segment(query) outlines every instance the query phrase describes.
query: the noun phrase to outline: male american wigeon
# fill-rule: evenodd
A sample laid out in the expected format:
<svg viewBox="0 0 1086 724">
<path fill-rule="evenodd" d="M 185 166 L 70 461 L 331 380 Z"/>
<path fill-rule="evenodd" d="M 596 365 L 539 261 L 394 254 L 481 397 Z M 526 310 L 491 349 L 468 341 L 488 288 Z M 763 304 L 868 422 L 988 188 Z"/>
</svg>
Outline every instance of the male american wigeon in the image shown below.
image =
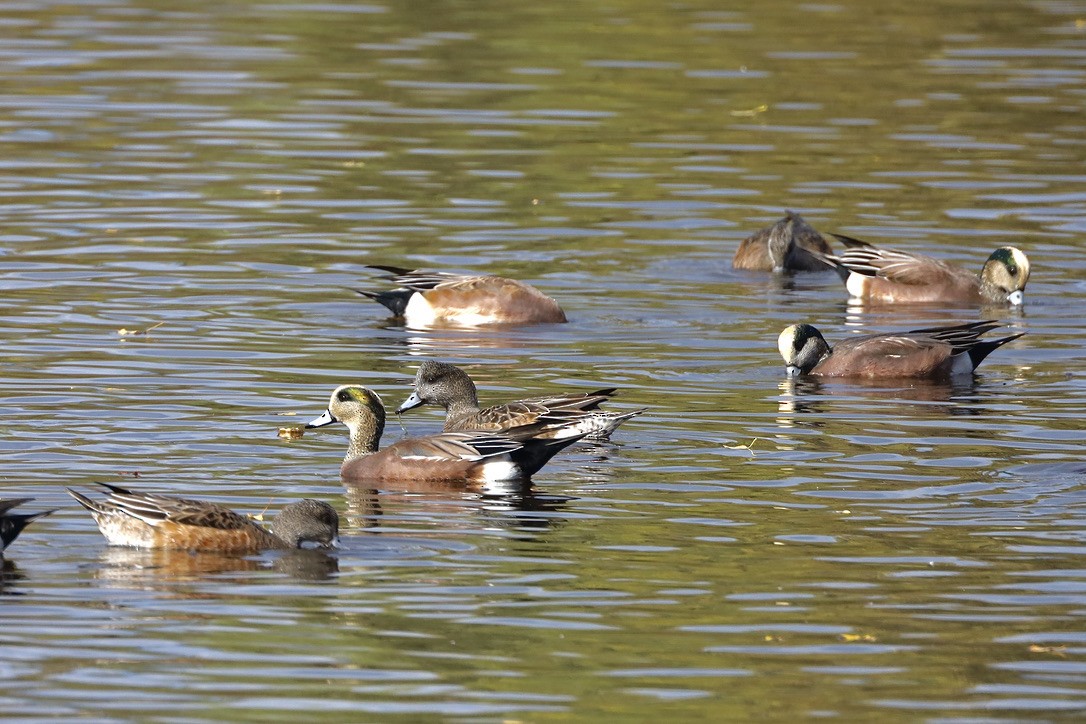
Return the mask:
<svg viewBox="0 0 1086 724">
<path fill-rule="evenodd" d="M 817 329 L 809 324 L 792 325 L 783 330 L 778 339 L 778 348 L 788 367 L 789 376 L 807 374 L 831 377 L 948 379 L 971 374 L 990 353 L 1002 345 L 1020 337 L 1023 332 L 994 340 L 980 340 L 978 336 L 1002 325 L 995 321 L 983 321 L 958 325 L 914 330 L 906 332 L 849 337 L 831 348 Z"/>
<path fill-rule="evenodd" d="M 625 421 L 642 413 L 643 409 L 625 413 L 607 412 L 596 408 L 617 392 L 616 388 L 525 399 L 480 410 L 475 383 L 465 371 L 451 364 L 428 360 L 419 365 L 414 384 L 414 392 L 397 409 L 398 414 L 425 404 L 441 405 L 446 411 L 444 431 L 470 431 L 503 432 L 534 426 L 543 428 L 536 437 L 553 437 L 559 429 L 564 437 L 574 431 L 586 433 L 591 438 L 605 438 Z"/>
<path fill-rule="evenodd" d="M 0 559 L 3 559 L 4 551 L 18 536 L 29 523 L 39 518 L 56 511 L 50 510 L 36 513 L 22 514 L 10 512 L 16 507 L 33 500 L 33 498 L 19 498 L 21 499 L 0 500 Z"/>
<path fill-rule="evenodd" d="M 267 549 L 295 549 L 307 541 L 325 548 L 333 546 L 338 535 L 339 516 L 333 507 L 321 501 L 306 499 L 284 506 L 267 530 L 250 518 L 215 503 L 155 494 L 134 492 L 117 486 L 100 483 L 110 491 L 107 499 L 96 501 L 72 489 L 67 491 L 91 513 L 109 544 L 160 549 L 181 549 L 237 553 L 252 552 Z"/>
<path fill-rule="evenodd" d="M 341 468 L 341 478 L 350 481 L 396 481 L 400 480 L 461 481 L 467 483 L 494 483 L 526 480 L 560 450 L 583 437 L 585 433 L 574 430 L 546 439 L 535 436 L 532 430 L 525 437 L 475 432 L 449 432 L 423 437 L 404 439 L 378 451 L 385 423 L 385 411 L 379 395 L 360 385 L 342 385 L 332 392 L 328 408 L 323 415 L 307 424 L 305 428 L 317 428 L 341 422 L 349 428 L 349 448 Z"/>
<path fill-rule="evenodd" d="M 805 221 L 799 214 L 787 210 L 785 217 L 774 224 L 753 234 L 742 241 L 733 258 L 733 268 L 745 270 L 782 272 L 793 271 L 825 271 L 833 268 L 833 264 L 823 257 L 832 254 L 832 249 L 824 236 Z M 813 251 L 824 256 L 815 255 Z"/>
<path fill-rule="evenodd" d="M 825 258 L 834 263 L 851 296 L 857 300 L 881 303 L 929 303 L 1019 305 L 1023 304 L 1025 287 L 1030 275 L 1030 262 L 1022 251 L 1013 247 L 1000 247 L 989 256 L 979 275 L 931 257 L 892 249 L 879 248 L 860 240 L 836 234 L 834 236 L 848 247 L 842 254 Z"/>
<path fill-rule="evenodd" d="M 441 323 L 464 326 L 495 324 L 519 324 L 562 323 L 567 321 L 565 314 L 557 302 L 530 285 L 516 280 L 490 275 L 460 275 L 386 266 L 372 265 L 368 267 L 388 272 L 383 278 L 397 284 L 399 288 L 381 292 L 355 291 L 382 304 L 412 327 L 425 327 Z"/>
</svg>

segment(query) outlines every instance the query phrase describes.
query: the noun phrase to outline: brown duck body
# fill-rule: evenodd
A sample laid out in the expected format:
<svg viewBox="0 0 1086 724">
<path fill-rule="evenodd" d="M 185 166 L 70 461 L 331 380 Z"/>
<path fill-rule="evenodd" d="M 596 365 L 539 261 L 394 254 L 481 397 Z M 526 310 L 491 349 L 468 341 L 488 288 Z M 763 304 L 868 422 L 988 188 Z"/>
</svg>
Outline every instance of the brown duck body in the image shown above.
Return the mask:
<svg viewBox="0 0 1086 724">
<path fill-rule="evenodd" d="M 251 519 L 216 503 L 155 494 L 139 493 L 116 486 L 101 484 L 110 491 L 109 497 L 99 502 L 71 489 L 67 491 L 90 512 L 107 541 L 112 544 L 144 548 L 177 549 L 231 553 L 253 552 L 266 549 L 298 547 L 301 541 L 312 541 L 329 546 L 338 533 L 338 515 L 326 504 L 312 500 L 304 500 L 285 507 L 273 524 L 273 533 Z"/>
<path fill-rule="evenodd" d="M 385 278 L 399 285 L 398 289 L 376 293 L 358 290 L 360 294 L 379 302 L 411 326 L 424 327 L 442 323 L 463 326 L 494 324 L 530 324 L 567 322 L 565 314 L 557 302 L 529 284 L 504 277 L 488 275 L 459 275 L 386 266 L 371 266 L 390 273 Z"/>
<path fill-rule="evenodd" d="M 832 249 L 823 235 L 806 222 L 799 214 L 788 211 L 786 216 L 771 226 L 757 232 L 742 241 L 733 258 L 733 268 L 742 270 L 787 272 L 792 271 L 824 271 L 832 269 L 834 265 L 824 257 L 832 254 Z"/>
<path fill-rule="evenodd" d="M 805 374 L 829 377 L 888 378 L 946 380 L 971 373 L 993 350 L 1023 335 L 1017 334 L 992 340 L 980 340 L 980 335 L 999 326 L 999 322 L 986 321 L 944 327 L 921 329 L 898 333 L 869 335 L 847 338 L 831 348 L 818 330 L 810 325 L 792 325 L 783 331 L 778 340 L 778 346 L 788 366 L 790 375 Z"/>
<path fill-rule="evenodd" d="M 836 257 L 826 257 L 834 263 L 852 298 L 867 302 L 888 304 L 945 303 L 968 305 L 1001 304 L 1017 305 L 1022 303 L 1025 287 L 1030 274 L 1030 263 L 1025 254 L 1014 247 L 1002 247 L 993 252 L 983 266 L 980 275 L 929 256 L 876 247 L 862 241 L 839 235 L 834 235 L 850 248 Z"/>
<path fill-rule="evenodd" d="M 333 392 L 326 413 L 308 424 L 307 428 L 320 428 L 341 421 L 350 430 L 350 446 L 341 468 L 341 477 L 347 481 L 460 481 L 470 483 L 494 483 L 526 480 L 563 448 L 585 436 L 575 431 L 545 439 L 532 430 L 521 436 L 475 432 L 450 432 L 400 441 L 378 450 L 385 423 L 384 407 L 376 393 L 360 385 L 342 385 Z"/>
</svg>

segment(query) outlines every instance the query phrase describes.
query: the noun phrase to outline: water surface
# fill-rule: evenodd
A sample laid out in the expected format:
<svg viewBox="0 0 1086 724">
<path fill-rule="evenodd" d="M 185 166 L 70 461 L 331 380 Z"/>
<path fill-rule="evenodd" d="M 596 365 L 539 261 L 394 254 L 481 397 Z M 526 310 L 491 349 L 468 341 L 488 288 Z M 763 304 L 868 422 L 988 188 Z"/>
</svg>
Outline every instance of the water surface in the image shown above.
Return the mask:
<svg viewBox="0 0 1086 724">
<path fill-rule="evenodd" d="M 0 7 L 0 250 L 3 497 L 35 496 L 37 509 L 59 508 L 11 546 L 0 595 L 0 714 L 10 719 L 297 720 L 594 720 L 1066 720 L 1086 709 L 1084 482 L 1086 197 L 1083 151 L 1086 50 L 1081 3 L 764 3 L 722 11 L 714 3 L 470 4 L 12 3 Z M 1035 266 L 1023 310 L 984 310 L 1026 336 L 993 353 L 974 382 L 949 385 L 787 382 L 775 346 L 779 330 L 801 320 L 831 337 L 973 320 L 981 310 L 852 308 L 832 273 L 782 279 L 730 270 L 730 256 L 741 239 L 790 208 L 820 228 L 934 255 L 977 269 L 995 246 L 1016 244 Z M 579 445 L 556 457 L 527 488 L 489 497 L 445 486 L 379 491 L 340 484 L 341 430 L 282 442 L 275 428 L 318 416 L 336 384 L 361 381 L 398 405 L 421 358 L 465 365 L 488 401 L 613 385 L 623 389 L 612 409 L 649 408 L 605 443 Z M 63 488 L 97 481 L 212 499 L 255 514 L 307 495 L 332 502 L 345 519 L 340 552 L 230 557 L 111 549 Z M 349 288 L 381 288 L 368 263 L 489 271 L 529 280 L 563 303 L 571 323 L 514 329 L 407 330 Z M 440 413 L 427 409 L 402 419 L 411 435 L 439 429 Z"/>
</svg>

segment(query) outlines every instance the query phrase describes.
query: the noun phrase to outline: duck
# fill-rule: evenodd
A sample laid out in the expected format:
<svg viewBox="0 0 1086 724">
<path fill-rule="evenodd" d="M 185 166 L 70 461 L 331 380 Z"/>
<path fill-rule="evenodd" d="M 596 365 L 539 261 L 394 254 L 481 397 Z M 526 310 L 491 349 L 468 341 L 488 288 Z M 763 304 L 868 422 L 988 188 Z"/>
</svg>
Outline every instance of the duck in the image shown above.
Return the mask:
<svg viewBox="0 0 1086 724">
<path fill-rule="evenodd" d="M 927 303 L 1020 306 L 1024 303 L 1024 292 L 1031 270 L 1029 259 L 1020 249 L 1009 246 L 1000 247 L 990 254 L 979 275 L 932 257 L 888 248 L 880 248 L 861 240 L 837 234 L 832 235 L 848 247 L 839 256 L 823 255 L 824 259 L 833 264 L 852 298 L 864 302 L 894 304 Z"/>
<path fill-rule="evenodd" d="M 743 240 L 734 255 L 732 265 L 734 269 L 744 270 L 782 272 L 807 271 L 826 271 L 834 269 L 834 264 L 826 258 L 832 255 L 833 251 L 825 236 L 816 230 L 797 213 L 786 211 L 786 215 L 774 224 L 755 233 Z"/>
<path fill-rule="evenodd" d="M 471 378 L 463 369 L 451 364 L 427 359 L 418 368 L 412 394 L 395 410 L 399 414 L 426 404 L 440 405 L 447 411 L 444 426 L 446 432 L 463 431 L 506 432 L 532 426 L 544 427 L 537 436 L 543 438 L 585 432 L 588 438 L 605 439 L 623 422 L 643 413 L 644 409 L 621 413 L 598 410 L 598 406 L 609 399 L 617 392 L 617 388 L 607 388 L 589 392 L 579 392 L 524 399 L 480 409 L 476 386 Z"/>
<path fill-rule="evenodd" d="M 346 481 L 455 481 L 472 484 L 490 484 L 526 481 L 546 464 L 557 452 L 585 436 L 584 432 L 572 431 L 547 438 L 538 437 L 536 429 L 525 429 L 522 435 L 475 432 L 446 432 L 428 436 L 400 440 L 382 449 L 378 450 L 386 419 L 384 406 L 378 393 L 358 384 L 344 384 L 333 390 L 326 412 L 306 425 L 306 429 L 322 428 L 337 423 L 345 424 L 349 431 L 349 447 L 341 467 L 341 478 Z"/>
<path fill-rule="evenodd" d="M 792 325 L 784 329 L 778 337 L 778 348 L 786 363 L 789 376 L 808 375 L 831 377 L 888 378 L 920 378 L 946 380 L 972 374 L 985 358 L 997 348 L 1024 335 L 1019 333 L 997 339 L 981 340 L 979 336 L 1002 325 L 997 321 L 980 321 L 957 325 L 913 330 L 899 333 L 865 335 L 847 338 L 831 348 L 818 329 L 809 324 Z"/>
<path fill-rule="evenodd" d="M 516 325 L 568 322 L 565 313 L 557 302 L 529 284 L 516 280 L 494 275 L 465 275 L 370 264 L 367 268 L 387 272 L 383 278 L 399 286 L 395 289 L 377 292 L 355 289 L 354 291 L 385 306 L 396 317 L 402 318 L 408 327 L 423 328 L 441 324 L 467 327 L 494 324 Z"/>
<path fill-rule="evenodd" d="M 35 513 L 23 514 L 11 512 L 14 508 L 34 500 L 34 498 L 17 498 L 19 499 L 0 500 L 0 560 L 3 560 L 4 553 L 9 545 L 15 540 L 28 524 L 37 519 L 55 512 L 55 510 L 49 510 Z"/>
<path fill-rule="evenodd" d="M 305 499 L 284 506 L 267 529 L 248 517 L 216 503 L 151 493 L 137 492 L 115 485 L 98 483 L 108 491 L 108 497 L 102 500 L 94 500 L 74 489 L 66 489 L 91 514 L 109 544 L 150 549 L 179 549 L 228 553 L 249 553 L 269 549 L 300 549 L 303 543 L 313 543 L 322 548 L 333 548 L 338 536 L 339 516 L 333 507 L 323 501 Z"/>
</svg>

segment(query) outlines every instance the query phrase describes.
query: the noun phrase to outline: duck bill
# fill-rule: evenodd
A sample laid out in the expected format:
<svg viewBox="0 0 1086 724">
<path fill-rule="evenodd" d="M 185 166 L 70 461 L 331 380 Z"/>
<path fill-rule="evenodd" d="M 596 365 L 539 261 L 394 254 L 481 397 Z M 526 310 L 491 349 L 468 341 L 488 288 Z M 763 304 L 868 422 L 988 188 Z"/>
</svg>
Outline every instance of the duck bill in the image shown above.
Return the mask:
<svg viewBox="0 0 1086 724">
<path fill-rule="evenodd" d="M 798 366 L 792 365 L 786 366 L 786 373 L 789 378 L 795 378 L 801 376 L 801 370 Z"/>
<path fill-rule="evenodd" d="M 413 392 L 397 409 L 395 413 L 399 414 L 424 404 L 426 402 L 420 397 L 417 392 Z"/>
<path fill-rule="evenodd" d="M 335 423 L 339 421 L 331 414 L 330 410 L 326 410 L 321 416 L 311 421 L 305 425 L 305 429 L 312 429 L 327 426 Z"/>
<path fill-rule="evenodd" d="M 1024 301 L 1024 294 L 1022 290 L 1016 290 L 1007 296 L 1007 302 L 1013 306 L 1021 306 Z"/>
</svg>

